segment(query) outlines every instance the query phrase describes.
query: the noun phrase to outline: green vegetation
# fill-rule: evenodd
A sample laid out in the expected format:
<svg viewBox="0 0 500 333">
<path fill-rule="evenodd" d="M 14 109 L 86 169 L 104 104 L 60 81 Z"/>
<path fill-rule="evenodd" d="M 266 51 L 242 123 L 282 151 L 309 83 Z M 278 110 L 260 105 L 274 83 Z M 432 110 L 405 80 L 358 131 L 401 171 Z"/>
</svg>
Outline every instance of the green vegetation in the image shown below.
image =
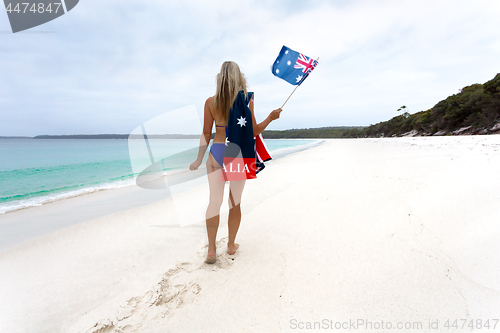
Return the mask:
<svg viewBox="0 0 500 333">
<path fill-rule="evenodd" d="M 500 129 L 497 125 L 500 121 L 500 74 L 496 74 L 495 78 L 483 84 L 475 84 L 462 88 L 458 94 L 452 95 L 436 104 L 433 108 L 410 115 L 406 112 L 387 121 L 372 125 L 363 129 L 357 133 L 357 137 L 363 137 L 398 136 L 412 131 L 416 134 L 422 135 L 447 134 L 487 134 Z M 402 107 L 399 110 L 406 109 Z"/>
<path fill-rule="evenodd" d="M 404 113 L 389 120 L 366 127 L 333 127 L 302 129 L 296 129 L 281 131 L 263 131 L 264 138 L 351 138 L 400 136 L 411 132 L 415 135 L 485 134 L 500 131 L 500 74 L 496 74 L 495 78 L 483 84 L 475 84 L 462 88 L 458 94 L 452 95 L 436 104 L 433 108 L 413 114 L 408 113 L 405 104 L 396 111 L 405 111 Z"/>
<path fill-rule="evenodd" d="M 283 130 L 281 131 L 265 130 L 262 134 L 265 139 L 278 139 L 299 138 L 303 139 L 314 138 L 340 138 L 355 137 L 364 127 L 326 127 L 320 128 L 298 129 Z"/>
<path fill-rule="evenodd" d="M 299 129 L 294 129 L 279 131 L 265 130 L 262 135 L 267 139 L 307 138 L 351 138 L 400 136 L 410 132 L 414 135 L 443 135 L 474 134 L 486 134 L 500 131 L 500 74 L 496 74 L 495 78 L 483 84 L 474 84 L 462 88 L 458 94 L 452 95 L 436 104 L 433 108 L 413 114 L 408 113 L 405 104 L 396 110 L 405 112 L 389 120 L 366 127 L 330 127 Z M 126 139 L 130 137 L 125 134 L 101 134 L 99 135 L 61 135 L 57 136 L 41 135 L 34 137 L 36 139 L 40 138 L 109 139 Z M 199 138 L 199 135 L 150 135 L 149 139 L 162 138 L 176 139 L 189 138 Z M 143 136 L 132 136 L 137 139 Z"/>
</svg>

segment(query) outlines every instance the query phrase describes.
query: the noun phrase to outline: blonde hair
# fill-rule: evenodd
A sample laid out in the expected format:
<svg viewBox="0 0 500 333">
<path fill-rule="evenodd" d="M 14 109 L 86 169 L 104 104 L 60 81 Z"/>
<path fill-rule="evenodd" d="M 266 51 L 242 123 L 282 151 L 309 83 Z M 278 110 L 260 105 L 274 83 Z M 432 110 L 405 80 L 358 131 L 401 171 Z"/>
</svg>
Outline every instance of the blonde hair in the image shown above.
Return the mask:
<svg viewBox="0 0 500 333">
<path fill-rule="evenodd" d="M 229 112 L 236 98 L 239 91 L 243 90 L 246 99 L 247 97 L 247 93 L 246 80 L 244 76 L 241 72 L 238 65 L 235 62 L 227 61 L 222 64 L 220 72 L 217 76 L 216 81 L 216 92 L 214 98 L 214 110 L 219 119 L 223 119 L 226 123 L 228 120 Z"/>
</svg>

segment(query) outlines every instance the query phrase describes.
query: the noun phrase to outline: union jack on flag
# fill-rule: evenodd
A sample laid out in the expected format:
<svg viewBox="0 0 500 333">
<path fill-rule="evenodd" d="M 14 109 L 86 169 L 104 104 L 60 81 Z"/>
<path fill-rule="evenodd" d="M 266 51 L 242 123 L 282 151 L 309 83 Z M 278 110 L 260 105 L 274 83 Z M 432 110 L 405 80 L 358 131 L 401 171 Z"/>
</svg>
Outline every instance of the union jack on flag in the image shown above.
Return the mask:
<svg viewBox="0 0 500 333">
<path fill-rule="evenodd" d="M 308 76 L 317 65 L 318 61 L 312 59 L 301 53 L 299 53 L 285 46 L 283 46 L 277 58 L 272 67 L 272 71 L 274 75 L 288 82 L 293 85 L 300 85 Z"/>
<path fill-rule="evenodd" d="M 302 69 L 303 73 L 309 74 L 316 66 L 317 65 L 317 61 L 313 60 L 312 58 L 308 58 L 308 57 L 302 54 L 300 54 L 294 66 L 294 68 Z"/>
</svg>

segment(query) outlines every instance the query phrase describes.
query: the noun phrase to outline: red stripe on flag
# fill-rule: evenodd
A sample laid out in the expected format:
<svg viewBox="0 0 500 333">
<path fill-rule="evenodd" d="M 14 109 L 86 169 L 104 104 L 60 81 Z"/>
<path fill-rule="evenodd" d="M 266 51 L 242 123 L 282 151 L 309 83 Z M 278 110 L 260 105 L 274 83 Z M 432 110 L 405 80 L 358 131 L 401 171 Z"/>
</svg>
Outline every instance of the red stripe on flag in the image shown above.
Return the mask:
<svg viewBox="0 0 500 333">
<path fill-rule="evenodd" d="M 256 146 L 256 152 L 258 155 L 261 161 L 262 162 L 266 161 L 272 158 L 269 152 L 261 134 L 259 134 L 256 138 L 255 144 Z"/>
</svg>

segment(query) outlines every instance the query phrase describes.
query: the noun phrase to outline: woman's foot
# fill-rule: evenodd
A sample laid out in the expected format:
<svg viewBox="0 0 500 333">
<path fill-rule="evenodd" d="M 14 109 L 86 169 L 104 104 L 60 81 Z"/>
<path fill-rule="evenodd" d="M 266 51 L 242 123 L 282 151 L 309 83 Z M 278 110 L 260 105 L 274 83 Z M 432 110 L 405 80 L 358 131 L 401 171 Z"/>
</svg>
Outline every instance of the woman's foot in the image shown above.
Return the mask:
<svg viewBox="0 0 500 333">
<path fill-rule="evenodd" d="M 206 258 L 205 263 L 210 264 L 214 264 L 216 261 L 216 255 L 215 251 L 211 250 L 209 250 Z"/>
<path fill-rule="evenodd" d="M 236 252 L 239 246 L 239 244 L 235 243 L 231 245 L 228 242 L 228 249 L 227 251 L 229 255 L 234 255 Z"/>
</svg>

